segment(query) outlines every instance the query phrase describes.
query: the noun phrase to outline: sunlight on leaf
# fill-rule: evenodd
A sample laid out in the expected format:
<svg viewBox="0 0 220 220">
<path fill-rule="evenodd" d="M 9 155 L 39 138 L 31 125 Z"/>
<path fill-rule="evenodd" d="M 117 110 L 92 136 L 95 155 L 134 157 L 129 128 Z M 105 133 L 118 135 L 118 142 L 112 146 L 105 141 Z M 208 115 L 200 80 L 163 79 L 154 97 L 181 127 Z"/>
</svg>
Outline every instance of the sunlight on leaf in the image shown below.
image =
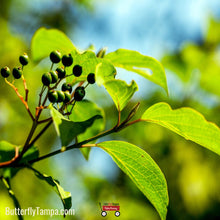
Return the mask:
<svg viewBox="0 0 220 220">
<path fill-rule="evenodd" d="M 119 80 L 110 80 L 106 82 L 105 81 L 104 86 L 112 98 L 118 110 L 118 111 L 122 111 L 127 104 L 129 102 L 133 95 L 138 89 L 138 87 L 135 81 L 132 81 L 130 85 L 128 85 L 125 81 Z"/>
<path fill-rule="evenodd" d="M 162 172 L 158 166 L 150 156 L 143 150 L 136 146 L 126 142 L 118 141 L 108 141 L 102 142 L 96 145 L 104 150 L 110 155 L 121 170 L 126 173 L 142 192 L 149 200 L 157 210 L 162 220 L 166 219 L 167 208 L 168 204 L 168 191 L 167 187 L 166 180 Z"/>
<path fill-rule="evenodd" d="M 64 33 L 59 30 L 55 29 L 53 29 L 39 28 L 35 33 L 32 39 L 31 45 L 32 57 L 33 61 L 38 62 L 46 57 L 48 57 L 52 51 L 57 50 L 59 50 L 62 54 L 66 54 L 72 52 L 70 51 L 75 51 L 76 53 L 76 49 L 75 47 L 71 41 Z"/>
<path fill-rule="evenodd" d="M 213 123 L 207 121 L 202 114 L 193 109 L 185 107 L 174 110 L 172 110 L 170 106 L 166 103 L 157 103 L 146 110 L 142 117 L 142 120 L 148 122 L 152 122 L 160 125 L 169 129 L 183 137 L 188 140 L 190 140 L 220 155 L 220 129 Z"/>
<path fill-rule="evenodd" d="M 149 80 L 160 86 L 168 93 L 167 83 L 166 78 L 165 71 L 161 63 L 159 62 L 155 59 L 151 57 L 143 55 L 136 51 L 129 50 L 123 49 L 119 49 L 106 55 L 105 56 L 106 59 L 108 59 L 117 67 L 123 68 L 129 71 L 135 72 Z M 147 69 L 149 69 L 152 71 L 147 71 Z"/>
</svg>

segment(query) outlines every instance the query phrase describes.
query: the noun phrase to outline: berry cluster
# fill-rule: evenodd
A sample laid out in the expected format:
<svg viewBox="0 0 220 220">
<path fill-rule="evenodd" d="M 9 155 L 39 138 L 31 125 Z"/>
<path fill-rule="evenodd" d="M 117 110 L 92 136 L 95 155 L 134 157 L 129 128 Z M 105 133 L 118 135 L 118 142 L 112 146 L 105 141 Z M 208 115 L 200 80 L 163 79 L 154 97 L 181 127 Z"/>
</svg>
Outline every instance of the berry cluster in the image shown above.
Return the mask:
<svg viewBox="0 0 220 220">
<path fill-rule="evenodd" d="M 62 84 L 61 89 L 62 90 L 55 90 L 60 82 L 65 78 L 69 76 L 74 75 L 75 77 L 79 77 L 82 75 L 83 71 L 82 66 L 81 66 L 77 64 L 73 66 L 71 75 L 67 75 L 66 72 L 66 67 L 70 67 L 73 63 L 73 58 L 71 54 L 65 55 L 62 56 L 60 52 L 57 49 L 56 51 L 52 51 L 49 56 L 52 63 L 52 66 L 50 71 L 46 73 L 43 74 L 41 79 L 44 86 L 48 87 L 48 100 L 52 103 L 59 103 L 63 102 L 64 104 L 71 103 L 74 101 L 80 101 L 84 98 L 85 94 L 85 90 L 86 86 L 85 87 L 81 85 L 81 86 L 76 87 L 73 93 L 72 92 L 73 89 L 71 84 L 66 82 Z M 87 79 L 88 84 L 94 84 L 95 82 L 95 73 L 92 73 L 88 74 Z M 57 64 L 59 63 L 62 62 L 63 66 L 59 67 L 57 67 L 55 71 L 52 70 L 53 64 Z"/>
<path fill-rule="evenodd" d="M 12 74 L 15 79 L 17 79 L 21 78 L 21 77 L 23 73 L 23 67 L 26 66 L 28 64 L 29 60 L 29 58 L 27 54 L 25 53 L 19 57 L 19 61 L 22 66 L 22 67 L 14 67 L 12 71 Z M 1 73 L 2 77 L 7 78 L 10 76 L 11 72 L 9 67 L 5 66 L 6 67 L 1 68 Z"/>
<path fill-rule="evenodd" d="M 71 54 L 63 55 L 57 50 L 51 52 L 49 56 L 50 60 L 52 63 L 50 70 L 42 75 L 41 80 L 43 85 L 40 94 L 39 103 L 38 107 L 46 108 L 45 104 L 48 99 L 51 104 L 60 103 L 63 105 L 58 108 L 63 112 L 64 108 L 65 110 L 68 104 L 74 106 L 76 101 L 80 101 L 84 98 L 86 93 L 85 88 L 90 84 L 95 84 L 95 74 L 90 72 L 87 76 L 87 85 L 83 86 L 84 82 L 79 80 L 79 85 L 73 89 L 73 85 L 67 82 L 63 82 L 61 86 L 60 83 L 66 78 L 70 76 L 80 77 L 83 72 L 83 67 L 77 64 L 73 66 L 71 75 L 67 75 L 66 68 L 71 66 L 73 63 L 73 58 Z M 28 54 L 24 54 L 19 57 L 19 61 L 22 67 L 17 67 L 13 68 L 12 73 L 14 79 L 18 79 L 22 77 L 24 84 L 26 93 L 25 102 L 28 98 L 28 91 L 27 87 L 26 82 L 23 75 L 23 69 L 29 62 Z M 16 91 L 16 87 L 13 85 L 14 81 L 11 84 L 7 79 L 11 73 L 10 68 L 6 66 L 1 69 L 1 74 L 5 79 L 6 83 L 10 85 Z M 62 65 L 53 70 L 54 64 L 59 64 L 61 61 Z M 44 97 L 44 100 L 41 99 Z M 60 89 L 57 88 L 60 87 Z"/>
</svg>

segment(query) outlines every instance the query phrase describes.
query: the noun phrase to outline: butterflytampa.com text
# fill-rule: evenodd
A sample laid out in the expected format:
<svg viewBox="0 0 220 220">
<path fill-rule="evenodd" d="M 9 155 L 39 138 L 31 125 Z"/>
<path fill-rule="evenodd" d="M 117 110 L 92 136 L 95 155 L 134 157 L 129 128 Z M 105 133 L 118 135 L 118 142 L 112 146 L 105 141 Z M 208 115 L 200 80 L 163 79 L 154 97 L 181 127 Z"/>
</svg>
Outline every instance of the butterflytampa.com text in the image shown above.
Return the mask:
<svg viewBox="0 0 220 220">
<path fill-rule="evenodd" d="M 26 216 L 24 215 L 31 216 L 38 216 L 36 215 L 48 216 L 53 217 L 51 216 L 68 215 L 75 215 L 75 209 L 63 210 L 65 209 L 43 209 L 39 207 L 34 207 L 36 208 L 30 207 L 29 207 L 25 209 L 16 208 L 12 209 L 8 207 L 6 207 L 5 210 L 5 215 L 22 216 Z"/>
</svg>

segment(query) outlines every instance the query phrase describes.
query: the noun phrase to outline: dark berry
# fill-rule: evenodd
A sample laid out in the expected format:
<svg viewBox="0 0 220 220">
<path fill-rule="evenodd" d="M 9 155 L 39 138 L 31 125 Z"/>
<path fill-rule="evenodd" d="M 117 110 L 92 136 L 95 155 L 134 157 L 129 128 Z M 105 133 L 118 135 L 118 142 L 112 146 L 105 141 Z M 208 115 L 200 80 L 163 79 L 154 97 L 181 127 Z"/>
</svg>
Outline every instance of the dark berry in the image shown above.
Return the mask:
<svg viewBox="0 0 220 220">
<path fill-rule="evenodd" d="M 12 73 L 15 79 L 17 79 L 21 78 L 22 74 L 22 68 L 20 67 L 16 68 L 13 68 L 13 69 Z"/>
<path fill-rule="evenodd" d="M 28 64 L 29 60 L 29 58 L 27 54 L 25 53 L 19 57 L 19 60 L 20 64 L 24 66 Z"/>
<path fill-rule="evenodd" d="M 6 78 L 9 77 L 10 73 L 10 71 L 9 67 L 5 66 L 5 67 L 1 69 L 1 73 L 2 77 Z"/>
<path fill-rule="evenodd" d="M 51 62 L 55 63 L 59 63 L 61 59 L 62 56 L 61 53 L 57 50 L 50 53 L 50 58 Z"/>
<path fill-rule="evenodd" d="M 56 83 L 58 79 L 58 75 L 56 71 L 51 71 L 48 73 L 50 73 L 52 78 L 52 82 L 50 83 Z"/>
<path fill-rule="evenodd" d="M 71 93 L 70 95 L 69 91 L 65 91 L 64 94 L 65 96 L 64 103 L 68 103 L 71 99 Z"/>
<path fill-rule="evenodd" d="M 59 67 L 56 69 L 57 75 L 58 73 L 58 78 L 63 79 L 61 78 L 65 78 L 66 74 L 66 72 L 64 68 L 65 67 Z"/>
<path fill-rule="evenodd" d="M 61 89 L 63 90 L 61 91 L 69 91 L 71 94 L 72 90 L 72 87 L 70 83 L 65 83 L 63 84 Z"/>
<path fill-rule="evenodd" d="M 65 55 L 62 57 L 62 61 L 63 65 L 67 67 L 72 65 L 73 61 L 73 58 L 71 54 L 67 54 L 69 55 Z"/>
<path fill-rule="evenodd" d="M 77 87 L 74 94 L 74 98 L 76 101 L 80 101 L 84 98 L 85 94 L 85 90 L 84 87 Z"/>
<path fill-rule="evenodd" d="M 79 65 L 75 65 L 73 68 L 73 75 L 77 77 L 79 77 L 82 73 L 82 67 Z"/>
<path fill-rule="evenodd" d="M 58 102 L 63 102 L 65 99 L 65 95 L 63 91 L 57 91 L 58 97 L 57 103 Z"/>
<path fill-rule="evenodd" d="M 52 77 L 50 73 L 48 71 L 46 74 L 45 72 L 42 76 L 42 82 L 45 86 L 49 86 L 52 81 Z"/>
<path fill-rule="evenodd" d="M 57 91 L 53 90 L 48 93 L 48 98 L 51 103 L 54 103 L 58 101 L 58 95 Z"/>
<path fill-rule="evenodd" d="M 89 73 L 87 77 L 87 80 L 89 84 L 94 84 L 95 82 L 95 74 L 93 73 Z"/>
</svg>

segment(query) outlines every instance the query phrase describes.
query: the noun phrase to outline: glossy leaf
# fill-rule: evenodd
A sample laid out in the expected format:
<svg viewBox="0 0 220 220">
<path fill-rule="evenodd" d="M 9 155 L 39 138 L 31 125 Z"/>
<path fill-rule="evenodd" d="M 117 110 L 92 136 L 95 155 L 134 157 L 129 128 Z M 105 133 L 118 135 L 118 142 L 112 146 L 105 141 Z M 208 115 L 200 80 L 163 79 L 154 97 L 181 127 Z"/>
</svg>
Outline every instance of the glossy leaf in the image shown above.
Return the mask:
<svg viewBox="0 0 220 220">
<path fill-rule="evenodd" d="M 65 210 L 66 209 L 70 209 L 72 205 L 72 201 L 71 194 L 70 192 L 64 191 L 64 190 L 60 185 L 58 181 L 54 179 L 50 176 L 41 173 L 35 169 L 31 167 L 30 167 L 35 173 L 35 174 L 39 179 L 43 180 L 49 184 L 49 185 L 53 187 L 54 190 L 59 196 L 62 201 Z"/>
<path fill-rule="evenodd" d="M 0 162 L 3 162 L 11 160 L 15 156 L 15 152 L 16 146 L 8 142 L 4 141 L 0 141 Z M 26 153 L 25 153 L 20 161 L 20 163 L 24 163 L 30 160 L 31 160 L 35 159 L 39 157 L 39 151 L 37 147 L 35 146 L 31 146 Z M 18 168 L 8 167 L 7 168 L 3 168 L 3 174 L 4 178 L 11 178 L 15 176 L 18 171 L 22 169 L 22 167 Z M 21 152 L 22 148 L 19 148 L 19 152 Z"/>
<path fill-rule="evenodd" d="M 56 131 L 61 140 L 61 142 L 62 146 L 66 146 L 76 137 L 80 134 L 85 132 L 87 129 L 87 128 L 91 127 L 96 119 L 99 119 L 103 117 L 100 115 L 96 115 L 84 121 L 79 122 L 75 122 L 68 120 L 60 113 L 50 105 L 49 107 L 51 111 L 51 113 Z"/>
<path fill-rule="evenodd" d="M 119 49 L 114 52 L 108 53 L 110 54 L 105 55 L 105 58 L 110 60 L 113 64 L 114 66 L 118 67 L 123 68 L 129 71 L 135 72 L 149 80 L 159 85 L 160 86 L 168 93 L 167 83 L 166 78 L 165 71 L 163 67 L 160 62 L 159 62 L 155 59 L 151 57 L 143 55 L 136 51 L 129 50 L 123 49 Z"/>
<path fill-rule="evenodd" d="M 62 32 L 56 29 L 52 29 L 40 28 L 35 33 L 32 39 L 31 45 L 32 57 L 33 61 L 37 62 L 45 58 L 45 57 L 49 57 L 50 53 L 55 50 L 59 50 L 62 54 L 66 54 L 72 52 L 70 51 L 75 51 L 76 53 L 76 49 L 75 47 L 69 38 Z"/>
<path fill-rule="evenodd" d="M 105 120 L 104 111 L 100 108 L 94 103 L 90 101 L 86 100 L 83 100 L 79 102 L 76 102 L 75 106 L 74 106 L 72 114 L 70 116 L 70 120 L 76 122 L 84 121 L 89 119 L 97 115 L 100 115 L 101 117 L 99 119 L 95 120 L 91 127 L 90 127 L 83 133 L 79 135 L 78 134 L 77 140 L 78 138 L 78 142 L 85 140 L 94 136 L 101 132 L 103 129 L 104 131 L 105 124 Z M 86 159 L 88 159 L 90 150 L 92 148 L 84 148 L 80 149 Z M 92 142 L 95 143 L 95 142 L 96 141 Z"/>
<path fill-rule="evenodd" d="M 122 171 L 126 173 L 142 192 L 146 196 L 156 209 L 163 220 L 166 218 L 167 209 L 168 203 L 168 196 L 166 180 L 161 170 L 150 156 L 143 150 L 136 146 L 126 142 L 118 141 L 105 141 L 96 145 L 106 151 L 113 159 Z"/>
<path fill-rule="evenodd" d="M 110 80 L 106 82 L 105 81 L 104 86 L 112 98 L 118 110 L 118 111 L 122 111 L 124 107 L 125 107 L 132 97 L 134 93 L 138 90 L 138 87 L 135 81 L 132 81 L 130 85 L 128 85 L 125 81 L 119 80 Z"/>
<path fill-rule="evenodd" d="M 11 160 L 15 155 L 15 150 L 16 146 L 6 141 L 0 141 L 0 162 L 5 162 Z"/>
<path fill-rule="evenodd" d="M 183 137 L 188 140 L 190 140 L 220 155 L 220 129 L 213 123 L 209 122 L 198 112 L 193 109 L 189 108 L 180 108 L 173 111 L 170 106 L 166 103 L 157 103 L 146 110 L 142 117 L 142 120 L 148 122 L 152 122 L 160 125 L 169 129 Z"/>
</svg>

